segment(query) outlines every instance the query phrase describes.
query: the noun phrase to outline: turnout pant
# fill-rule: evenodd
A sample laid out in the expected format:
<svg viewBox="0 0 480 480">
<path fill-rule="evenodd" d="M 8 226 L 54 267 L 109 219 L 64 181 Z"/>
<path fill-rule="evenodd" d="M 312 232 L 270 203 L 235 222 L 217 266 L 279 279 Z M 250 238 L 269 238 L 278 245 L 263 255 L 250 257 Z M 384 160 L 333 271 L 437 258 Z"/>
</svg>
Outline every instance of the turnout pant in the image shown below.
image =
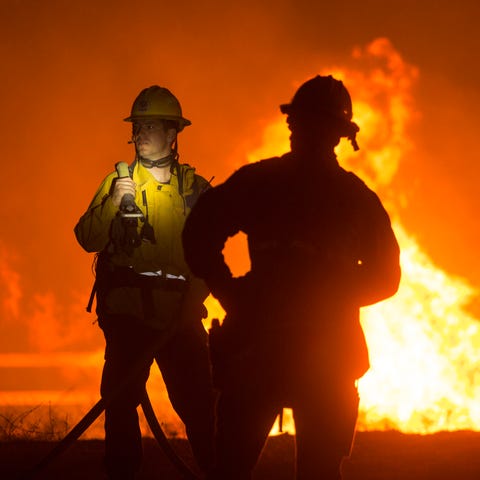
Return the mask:
<svg viewBox="0 0 480 480">
<path fill-rule="evenodd" d="M 284 402 L 284 392 L 276 392 L 274 386 L 270 389 L 264 388 L 269 382 L 245 381 L 224 385 L 219 395 L 217 406 L 217 425 L 215 445 L 217 457 L 215 472 L 211 479 L 250 480 L 254 469 L 276 417 L 283 406 L 292 407 L 296 432 L 295 445 L 296 451 L 295 471 L 297 480 L 337 480 L 341 478 L 340 468 L 343 458 L 349 455 L 353 440 L 358 410 L 358 394 L 354 381 L 343 381 L 339 379 L 331 379 L 327 382 L 318 381 L 315 385 L 309 384 L 305 385 L 297 384 L 288 394 L 290 401 Z"/>
<path fill-rule="evenodd" d="M 162 332 L 133 322 L 127 318 L 117 319 L 115 321 L 101 322 L 106 341 L 105 360 L 101 384 L 101 393 L 104 398 L 108 397 L 124 379 L 143 355 L 145 359 L 133 379 L 105 410 L 105 464 L 110 479 L 132 479 L 140 466 L 142 455 L 141 433 L 138 420 L 137 408 L 142 398 L 148 378 L 151 364 L 156 361 L 163 377 L 172 406 L 185 424 L 186 430 L 196 461 L 202 470 L 207 471 L 211 467 L 213 455 L 213 409 L 214 401 L 206 337 L 206 333 L 200 321 L 184 327 L 163 343 L 161 338 Z M 153 345 L 160 345 L 158 349 L 153 350 Z M 144 355 L 150 350 L 152 355 Z"/>
</svg>

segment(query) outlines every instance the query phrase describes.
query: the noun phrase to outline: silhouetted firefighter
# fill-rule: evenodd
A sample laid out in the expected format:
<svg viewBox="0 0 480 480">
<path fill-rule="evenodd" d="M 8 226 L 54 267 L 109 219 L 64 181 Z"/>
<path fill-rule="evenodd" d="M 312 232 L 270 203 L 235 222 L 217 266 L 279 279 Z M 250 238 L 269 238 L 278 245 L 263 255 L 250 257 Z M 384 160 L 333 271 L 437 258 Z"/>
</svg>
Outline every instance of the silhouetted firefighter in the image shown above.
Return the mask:
<svg viewBox="0 0 480 480">
<path fill-rule="evenodd" d="M 359 400 L 355 381 L 369 369 L 368 351 L 359 321 L 359 308 L 389 297 L 396 292 L 400 280 L 399 248 L 387 214 L 377 196 L 358 177 L 339 166 L 334 150 L 341 137 L 347 137 L 357 151 L 356 134 L 360 128 L 352 121 L 351 99 L 343 83 L 329 76 L 316 76 L 300 87 L 289 104 L 280 105 L 291 131 L 291 151 L 281 157 L 264 160 L 242 167 L 224 183 L 206 192 L 195 206 L 185 225 L 183 237 L 186 260 L 194 274 L 204 279 L 227 313 L 224 323 L 211 328 L 210 345 L 215 385 L 218 389 L 216 445 L 217 463 L 213 479 L 249 479 L 279 410 L 285 406 L 293 409 L 296 432 L 296 478 L 300 480 L 335 480 L 339 478 L 342 459 L 349 455 L 355 429 Z M 222 254 L 226 239 L 240 231 L 247 234 L 252 270 L 241 278 L 233 278 Z"/>
<path fill-rule="evenodd" d="M 145 386 L 153 359 L 159 365 L 172 405 L 184 423 L 196 460 L 203 471 L 210 470 L 213 457 L 213 419 L 214 401 L 206 333 L 201 321 L 207 313 L 203 303 L 208 293 L 205 283 L 192 275 L 184 259 L 180 233 L 192 206 L 208 185 L 207 181 L 195 173 L 194 168 L 178 162 L 177 133 L 191 122 L 184 118 L 177 98 L 166 88 L 153 86 L 143 90 L 134 101 L 130 116 L 124 120 L 132 123 L 132 141 L 135 145 L 136 156 L 133 165 L 117 164 L 117 171 L 109 174 L 102 183 L 88 209 L 74 229 L 80 245 L 89 252 L 99 252 L 96 267 L 97 316 L 106 340 L 105 362 L 101 386 L 102 397 L 107 399 L 105 414 L 105 463 L 109 479 L 134 479 L 141 462 L 141 434 L 138 422 L 137 407 L 144 397 Z M 135 365 L 138 371 L 122 390 L 117 390 Z"/>
</svg>

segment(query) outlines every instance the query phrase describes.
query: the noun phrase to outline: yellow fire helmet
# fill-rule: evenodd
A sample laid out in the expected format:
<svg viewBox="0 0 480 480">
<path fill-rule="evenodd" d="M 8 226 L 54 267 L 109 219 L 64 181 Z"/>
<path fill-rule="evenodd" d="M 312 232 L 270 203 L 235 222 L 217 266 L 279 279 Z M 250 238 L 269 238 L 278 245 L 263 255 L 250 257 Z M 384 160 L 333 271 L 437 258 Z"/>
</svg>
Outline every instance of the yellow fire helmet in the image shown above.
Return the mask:
<svg viewBox="0 0 480 480">
<path fill-rule="evenodd" d="M 155 85 L 142 90 L 133 103 L 130 116 L 124 119 L 124 121 L 133 122 L 137 120 L 157 118 L 174 121 L 177 125 L 177 132 L 182 131 L 185 126 L 191 125 L 191 121 L 183 117 L 181 106 L 177 98 L 166 88 Z"/>
</svg>

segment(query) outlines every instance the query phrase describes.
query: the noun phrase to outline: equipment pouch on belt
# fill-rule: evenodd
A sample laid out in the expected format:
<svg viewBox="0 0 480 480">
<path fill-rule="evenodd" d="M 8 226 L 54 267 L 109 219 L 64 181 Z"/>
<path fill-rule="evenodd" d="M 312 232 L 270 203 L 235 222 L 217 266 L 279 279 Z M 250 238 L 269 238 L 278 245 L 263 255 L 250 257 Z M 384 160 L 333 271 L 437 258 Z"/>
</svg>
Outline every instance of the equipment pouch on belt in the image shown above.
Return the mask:
<svg viewBox="0 0 480 480">
<path fill-rule="evenodd" d="M 133 317 L 141 323 L 160 329 L 168 328 L 179 314 L 183 297 L 188 285 L 185 280 L 166 278 L 162 276 L 148 276 L 139 274 L 129 267 L 121 267 L 113 266 L 100 254 L 97 262 L 96 275 L 97 314 L 100 326 L 107 319 L 117 316 L 128 317 Z"/>
</svg>

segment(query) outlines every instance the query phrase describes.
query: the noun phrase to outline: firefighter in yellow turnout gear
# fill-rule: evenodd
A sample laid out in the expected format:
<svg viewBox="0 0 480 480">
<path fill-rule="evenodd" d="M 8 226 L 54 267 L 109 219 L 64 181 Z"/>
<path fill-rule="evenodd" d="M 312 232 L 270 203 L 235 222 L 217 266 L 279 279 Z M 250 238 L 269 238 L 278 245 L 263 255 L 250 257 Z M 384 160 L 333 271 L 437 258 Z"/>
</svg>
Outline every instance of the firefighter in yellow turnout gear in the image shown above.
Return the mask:
<svg viewBox="0 0 480 480">
<path fill-rule="evenodd" d="M 168 89 L 156 85 L 143 90 L 135 100 L 130 116 L 124 120 L 132 123 L 132 141 L 135 145 L 135 159 L 125 176 L 113 171 L 103 180 L 90 205 L 75 227 L 77 241 L 87 252 L 97 252 L 96 273 L 97 317 L 106 339 L 105 362 L 101 386 L 102 397 L 108 397 L 139 358 L 146 358 L 140 373 L 105 411 L 105 464 L 109 479 L 134 479 L 141 465 L 141 435 L 138 422 L 137 409 L 142 397 L 152 361 L 156 360 L 165 382 L 172 405 L 184 423 L 196 459 L 201 469 L 208 472 L 212 461 L 213 399 L 206 334 L 201 321 L 207 314 L 203 303 L 208 293 L 206 285 L 192 274 L 184 260 L 181 236 L 184 223 L 194 203 L 208 187 L 208 181 L 196 174 L 194 168 L 178 162 L 177 133 L 191 122 L 183 117 L 179 102 Z M 134 200 L 134 211 L 124 208 L 128 199 Z"/>
</svg>

